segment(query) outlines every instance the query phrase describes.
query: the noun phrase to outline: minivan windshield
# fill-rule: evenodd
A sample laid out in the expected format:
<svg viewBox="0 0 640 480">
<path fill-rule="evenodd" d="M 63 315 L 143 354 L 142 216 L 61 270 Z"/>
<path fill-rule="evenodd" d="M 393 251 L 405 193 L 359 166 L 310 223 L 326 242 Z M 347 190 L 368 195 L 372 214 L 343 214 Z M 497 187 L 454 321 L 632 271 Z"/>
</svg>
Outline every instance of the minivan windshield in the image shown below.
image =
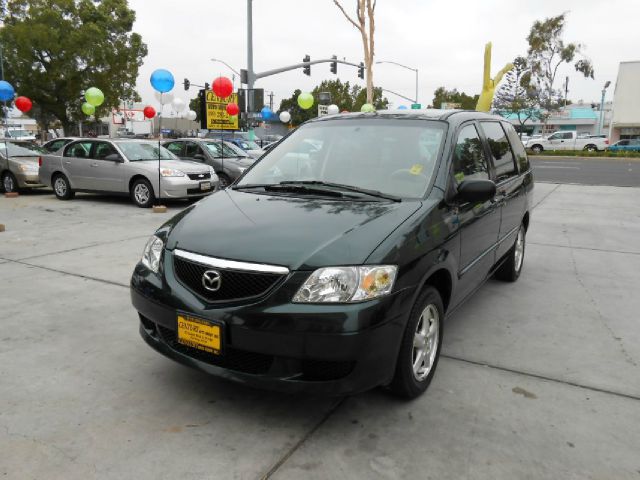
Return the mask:
<svg viewBox="0 0 640 480">
<path fill-rule="evenodd" d="M 318 182 L 345 185 L 379 192 L 401 198 L 421 198 L 425 194 L 435 170 L 446 132 L 445 122 L 422 120 L 346 119 L 316 122 L 304 125 L 283 140 L 264 156 L 242 179 L 236 186 L 288 184 L 298 182 Z"/>
<path fill-rule="evenodd" d="M 163 147 L 160 147 L 155 143 L 123 141 L 117 144 L 129 161 L 158 160 L 159 154 L 158 149 L 160 148 L 160 158 L 163 160 L 171 160 L 178 159 L 170 151 Z"/>
</svg>

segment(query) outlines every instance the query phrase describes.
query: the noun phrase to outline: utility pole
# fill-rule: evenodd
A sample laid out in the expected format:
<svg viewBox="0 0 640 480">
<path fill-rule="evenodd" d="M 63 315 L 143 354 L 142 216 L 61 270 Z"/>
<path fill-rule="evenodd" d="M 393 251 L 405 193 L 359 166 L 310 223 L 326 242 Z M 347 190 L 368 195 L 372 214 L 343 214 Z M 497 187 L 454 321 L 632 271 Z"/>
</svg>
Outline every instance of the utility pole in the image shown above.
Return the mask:
<svg viewBox="0 0 640 480">
<path fill-rule="evenodd" d="M 566 76 L 565 85 L 565 93 L 564 106 L 566 109 L 567 105 L 568 97 L 568 92 L 569 78 L 570 77 Z"/>
<path fill-rule="evenodd" d="M 273 103 L 274 93 L 272 90 L 269 94 L 269 98 L 270 110 L 273 111 Z"/>
</svg>

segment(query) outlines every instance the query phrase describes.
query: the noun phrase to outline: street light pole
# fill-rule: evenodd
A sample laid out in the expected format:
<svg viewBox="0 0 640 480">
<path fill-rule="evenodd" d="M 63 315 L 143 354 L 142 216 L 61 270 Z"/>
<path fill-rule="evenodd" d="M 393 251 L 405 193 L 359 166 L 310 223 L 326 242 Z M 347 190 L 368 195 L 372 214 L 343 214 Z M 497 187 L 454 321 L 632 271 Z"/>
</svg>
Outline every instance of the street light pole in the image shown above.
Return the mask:
<svg viewBox="0 0 640 480">
<path fill-rule="evenodd" d="M 226 62 L 220 59 L 214 58 L 209 59 L 213 62 L 217 62 L 221 63 L 230 69 L 235 75 L 240 76 L 240 73 L 232 67 Z"/>
<path fill-rule="evenodd" d="M 601 135 L 604 124 L 604 102 L 605 98 L 606 90 L 610 85 L 611 81 L 607 81 L 605 84 L 603 90 L 602 88 L 602 93 L 600 107 L 600 116 L 598 126 L 598 134 Z"/>
<path fill-rule="evenodd" d="M 414 103 L 418 104 L 418 92 L 419 88 L 418 84 L 419 80 L 419 76 L 418 69 L 407 66 L 394 61 L 377 61 L 376 64 L 380 64 L 385 63 L 393 64 L 409 70 L 414 71 L 416 76 L 415 93 L 415 101 Z"/>
</svg>

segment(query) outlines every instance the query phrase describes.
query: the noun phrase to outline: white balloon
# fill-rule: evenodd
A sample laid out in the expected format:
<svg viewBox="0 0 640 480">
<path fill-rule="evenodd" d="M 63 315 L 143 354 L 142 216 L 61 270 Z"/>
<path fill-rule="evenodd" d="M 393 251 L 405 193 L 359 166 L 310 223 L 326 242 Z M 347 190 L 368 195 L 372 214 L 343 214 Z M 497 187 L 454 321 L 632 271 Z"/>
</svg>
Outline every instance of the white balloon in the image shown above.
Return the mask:
<svg viewBox="0 0 640 480">
<path fill-rule="evenodd" d="M 288 111 L 284 111 L 280 113 L 279 118 L 282 123 L 287 123 L 291 120 L 291 116 L 289 112 Z"/>
<path fill-rule="evenodd" d="M 186 115 L 187 119 L 193 121 L 197 118 L 197 115 L 195 111 L 191 110 L 189 110 Z"/>
<path fill-rule="evenodd" d="M 177 112 L 181 112 L 182 111 L 186 108 L 186 104 L 183 100 L 179 98 L 175 98 L 172 102 L 173 109 Z"/>
<path fill-rule="evenodd" d="M 332 115 L 334 114 L 338 114 L 339 112 L 339 108 L 337 105 L 333 104 L 328 106 L 328 114 Z"/>
<path fill-rule="evenodd" d="M 165 93 L 161 94 L 160 92 L 155 92 L 154 95 L 156 99 L 161 105 L 165 105 L 169 104 L 173 101 L 174 97 L 173 93 Z"/>
</svg>

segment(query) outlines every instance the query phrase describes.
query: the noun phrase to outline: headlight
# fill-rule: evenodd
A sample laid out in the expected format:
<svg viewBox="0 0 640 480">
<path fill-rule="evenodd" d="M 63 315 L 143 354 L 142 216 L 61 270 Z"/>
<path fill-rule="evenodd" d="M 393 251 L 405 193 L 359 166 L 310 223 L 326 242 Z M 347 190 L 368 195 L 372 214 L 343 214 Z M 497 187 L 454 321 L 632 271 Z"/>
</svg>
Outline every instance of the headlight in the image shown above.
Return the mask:
<svg viewBox="0 0 640 480">
<path fill-rule="evenodd" d="M 159 238 L 157 236 L 153 235 L 148 241 L 144 249 L 141 261 L 145 266 L 155 273 L 159 271 L 160 262 L 164 245 L 163 241 Z"/>
<path fill-rule="evenodd" d="M 184 177 L 185 173 L 179 170 L 166 168 L 162 168 L 161 171 L 161 175 L 164 177 Z"/>
<path fill-rule="evenodd" d="M 390 293 L 396 278 L 397 266 L 355 266 L 353 267 L 326 267 L 314 271 L 294 296 L 293 303 L 341 303 L 362 301 L 371 299 Z"/>
<path fill-rule="evenodd" d="M 21 164 L 20 166 L 19 164 L 19 168 L 22 172 L 33 173 L 37 173 L 39 169 L 38 165 L 32 164 Z"/>
<path fill-rule="evenodd" d="M 216 179 L 217 177 L 217 176 L 214 169 L 211 167 L 209 167 L 209 171 L 211 179 Z"/>
</svg>

